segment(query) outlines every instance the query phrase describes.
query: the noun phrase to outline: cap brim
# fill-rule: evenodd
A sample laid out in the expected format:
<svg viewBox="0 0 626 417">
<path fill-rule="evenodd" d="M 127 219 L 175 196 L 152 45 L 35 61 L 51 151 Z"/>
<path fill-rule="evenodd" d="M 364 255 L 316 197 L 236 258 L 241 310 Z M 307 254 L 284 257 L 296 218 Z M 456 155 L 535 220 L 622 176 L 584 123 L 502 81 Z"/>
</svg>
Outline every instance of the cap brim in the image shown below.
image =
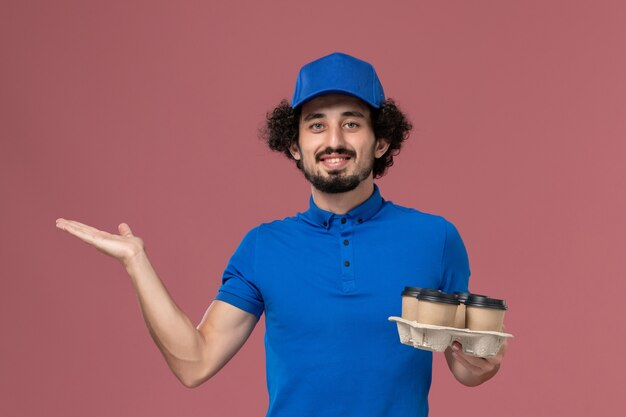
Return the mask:
<svg viewBox="0 0 626 417">
<path fill-rule="evenodd" d="M 380 106 L 358 95 L 353 92 L 348 90 L 336 89 L 323 89 L 311 93 L 306 96 L 300 98 L 299 102 L 292 102 L 291 106 L 295 109 L 300 106 L 306 102 L 323 95 L 332 94 L 342 94 L 351 96 L 359 99 L 363 101 L 369 105 L 374 108 L 380 108 Z"/>
</svg>

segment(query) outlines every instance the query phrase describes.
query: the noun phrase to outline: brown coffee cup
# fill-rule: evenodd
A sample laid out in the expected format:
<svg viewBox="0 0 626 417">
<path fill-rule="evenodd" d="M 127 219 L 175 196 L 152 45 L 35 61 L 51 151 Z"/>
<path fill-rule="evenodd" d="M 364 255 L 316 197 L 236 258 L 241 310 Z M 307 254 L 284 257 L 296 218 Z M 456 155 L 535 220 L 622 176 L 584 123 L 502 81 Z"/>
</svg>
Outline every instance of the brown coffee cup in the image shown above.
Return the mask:
<svg viewBox="0 0 626 417">
<path fill-rule="evenodd" d="M 445 293 L 437 290 L 424 289 L 418 294 L 417 317 L 416 321 L 423 324 L 428 324 L 440 326 L 453 327 L 456 312 L 459 302 L 454 295 Z"/>
<path fill-rule="evenodd" d="M 454 294 L 460 303 L 458 306 L 455 314 L 454 325 L 453 327 L 463 329 L 465 328 L 465 322 L 466 308 L 465 303 L 467 299 L 470 294 L 466 292 L 455 292 Z"/>
<path fill-rule="evenodd" d="M 471 294 L 466 301 L 466 327 L 471 330 L 480 331 L 493 331 L 500 332 L 504 321 L 505 313 L 508 308 L 504 300 L 496 299 L 481 295 L 475 294 Z"/>
<path fill-rule="evenodd" d="M 417 297 L 422 288 L 414 287 L 405 287 L 402 293 L 402 318 L 406 320 L 415 321 L 417 320 L 417 309 L 418 301 Z"/>
</svg>

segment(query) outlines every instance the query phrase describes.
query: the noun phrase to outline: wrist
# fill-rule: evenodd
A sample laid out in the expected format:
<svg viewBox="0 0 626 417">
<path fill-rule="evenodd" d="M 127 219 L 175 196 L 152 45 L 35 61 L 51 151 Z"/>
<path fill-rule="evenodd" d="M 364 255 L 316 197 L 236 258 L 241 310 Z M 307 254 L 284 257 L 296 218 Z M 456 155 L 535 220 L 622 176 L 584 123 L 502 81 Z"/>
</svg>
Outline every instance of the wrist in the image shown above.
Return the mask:
<svg viewBox="0 0 626 417">
<path fill-rule="evenodd" d="M 149 261 L 146 252 L 142 249 L 129 258 L 123 261 L 122 262 L 125 268 L 129 275 L 134 276 L 136 272 L 142 269 L 146 266 L 149 265 Z"/>
</svg>

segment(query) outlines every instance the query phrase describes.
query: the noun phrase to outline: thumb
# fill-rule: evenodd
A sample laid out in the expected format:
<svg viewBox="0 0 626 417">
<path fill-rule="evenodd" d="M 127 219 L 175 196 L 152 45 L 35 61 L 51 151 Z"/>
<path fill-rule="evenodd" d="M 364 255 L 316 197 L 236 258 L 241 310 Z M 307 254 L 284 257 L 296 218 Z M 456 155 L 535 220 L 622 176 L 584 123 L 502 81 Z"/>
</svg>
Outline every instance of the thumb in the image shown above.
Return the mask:
<svg viewBox="0 0 626 417">
<path fill-rule="evenodd" d="M 133 236 L 132 232 L 128 224 L 124 223 L 120 223 L 122 224 L 119 224 L 118 229 L 121 235 L 126 237 L 129 236 Z"/>
</svg>

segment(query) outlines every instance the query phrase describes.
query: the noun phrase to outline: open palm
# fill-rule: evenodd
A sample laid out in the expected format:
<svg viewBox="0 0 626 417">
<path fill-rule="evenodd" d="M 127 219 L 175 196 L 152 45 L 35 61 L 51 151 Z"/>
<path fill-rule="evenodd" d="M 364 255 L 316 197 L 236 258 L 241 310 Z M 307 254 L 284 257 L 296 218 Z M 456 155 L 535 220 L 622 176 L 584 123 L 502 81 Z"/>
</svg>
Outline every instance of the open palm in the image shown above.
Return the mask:
<svg viewBox="0 0 626 417">
<path fill-rule="evenodd" d="M 121 223 L 118 227 L 120 234 L 112 234 L 75 221 L 60 218 L 56 220 L 56 227 L 57 227 L 75 236 L 104 253 L 117 259 L 121 262 L 126 265 L 134 256 L 143 251 L 144 247 L 144 243 L 142 239 L 133 235 L 129 226 L 125 223 Z"/>
</svg>

